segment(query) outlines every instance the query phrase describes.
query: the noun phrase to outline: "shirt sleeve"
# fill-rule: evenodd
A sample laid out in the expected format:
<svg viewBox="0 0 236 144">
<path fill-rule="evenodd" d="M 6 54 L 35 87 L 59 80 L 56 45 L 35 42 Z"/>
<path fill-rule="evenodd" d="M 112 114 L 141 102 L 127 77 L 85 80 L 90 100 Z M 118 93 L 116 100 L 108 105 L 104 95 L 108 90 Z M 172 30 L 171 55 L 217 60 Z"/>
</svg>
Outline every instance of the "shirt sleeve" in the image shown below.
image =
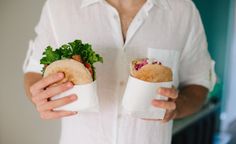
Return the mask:
<svg viewBox="0 0 236 144">
<path fill-rule="evenodd" d="M 189 32 L 187 41 L 185 46 L 182 52 L 180 60 L 179 75 L 180 87 L 181 87 L 192 84 L 204 86 L 210 90 L 212 90 L 215 83 L 214 61 L 212 60 L 208 51 L 208 47 L 205 33 L 202 22 L 200 16 L 200 15 L 197 9 L 193 3 L 193 10 L 192 19 L 190 23 L 190 30 Z"/>
<path fill-rule="evenodd" d="M 46 2 L 42 10 L 40 19 L 38 23 L 35 28 L 36 36 L 36 38 L 35 39 L 30 41 L 28 50 L 24 63 L 23 67 L 23 71 L 24 73 L 31 72 L 41 73 L 41 72 L 43 65 L 40 64 L 40 59 L 42 58 L 42 54 L 44 50 L 48 45 L 52 45 L 52 46 L 56 44 L 56 42 L 51 20 L 50 15 L 48 3 Z"/>
</svg>

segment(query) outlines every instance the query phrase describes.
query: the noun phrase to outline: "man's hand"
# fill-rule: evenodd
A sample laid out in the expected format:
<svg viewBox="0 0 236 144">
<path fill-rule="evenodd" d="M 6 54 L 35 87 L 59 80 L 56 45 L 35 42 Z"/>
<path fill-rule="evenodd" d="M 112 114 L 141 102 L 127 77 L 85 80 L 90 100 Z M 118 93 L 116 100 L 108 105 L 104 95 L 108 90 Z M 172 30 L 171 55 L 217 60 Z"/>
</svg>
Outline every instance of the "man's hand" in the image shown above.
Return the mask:
<svg viewBox="0 0 236 144">
<path fill-rule="evenodd" d="M 152 104 L 154 107 L 166 109 L 166 113 L 164 118 L 163 120 L 153 119 L 143 119 L 146 120 L 159 121 L 163 122 L 167 122 L 173 119 L 183 118 L 184 117 L 192 114 L 196 112 L 201 108 L 205 101 L 207 97 L 208 91 L 208 89 L 202 86 L 198 85 L 188 85 L 186 86 L 181 88 L 179 91 L 174 88 L 161 88 L 158 90 L 158 94 L 168 97 L 168 101 L 158 100 L 154 100 L 153 99 Z"/>
<path fill-rule="evenodd" d="M 71 95 L 66 97 L 51 101 L 52 100 L 49 101 L 50 98 L 63 92 L 73 87 L 73 84 L 70 82 L 65 83 L 60 85 L 54 86 L 48 88 L 48 86 L 49 86 L 63 79 L 64 78 L 64 74 L 63 73 L 59 73 L 46 77 L 47 78 L 42 78 L 33 84 L 29 86 L 29 92 L 31 96 L 30 97 L 32 101 L 35 105 L 37 109 L 37 110 L 40 114 L 40 117 L 43 119 L 55 119 L 67 116 L 75 115 L 78 112 L 66 111 L 53 111 L 53 109 L 67 104 L 72 102 L 76 100 L 77 98 L 77 96 L 75 95 Z"/>
<path fill-rule="evenodd" d="M 175 119 L 175 118 L 177 114 L 177 110 L 176 101 L 178 97 L 178 91 L 174 88 L 160 88 L 159 87 L 158 92 L 160 95 L 168 97 L 168 101 L 160 100 L 154 100 L 153 99 L 152 104 L 154 107 L 158 107 L 161 108 L 166 109 L 166 113 L 163 120 L 161 121 L 163 122 L 167 122 L 173 119 Z"/>
<path fill-rule="evenodd" d="M 154 99 L 152 102 L 152 104 L 154 107 L 166 109 L 166 113 L 163 120 L 155 119 L 145 119 L 143 120 L 156 121 L 167 122 L 175 118 L 177 114 L 176 105 L 176 101 L 178 97 L 178 91 L 174 88 L 159 88 L 157 92 L 157 94 L 161 94 L 160 95 L 168 97 L 168 101 L 162 100 L 158 100 Z"/>
</svg>

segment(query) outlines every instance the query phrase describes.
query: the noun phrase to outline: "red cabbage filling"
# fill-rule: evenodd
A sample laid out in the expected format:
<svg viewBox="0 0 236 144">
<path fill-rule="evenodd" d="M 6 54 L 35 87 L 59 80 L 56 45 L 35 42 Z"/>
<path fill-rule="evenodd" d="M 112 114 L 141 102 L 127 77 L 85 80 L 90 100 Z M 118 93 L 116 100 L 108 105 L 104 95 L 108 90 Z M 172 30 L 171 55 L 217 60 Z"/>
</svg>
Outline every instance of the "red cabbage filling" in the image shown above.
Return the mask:
<svg viewBox="0 0 236 144">
<path fill-rule="evenodd" d="M 148 59 L 142 59 L 142 60 L 135 63 L 134 67 L 137 72 L 139 69 L 140 69 L 144 66 L 148 64 L 149 64 L 149 63 Z M 152 63 L 151 61 L 151 64 L 155 64 L 162 65 L 162 63 L 156 60 L 155 59 Z"/>
</svg>

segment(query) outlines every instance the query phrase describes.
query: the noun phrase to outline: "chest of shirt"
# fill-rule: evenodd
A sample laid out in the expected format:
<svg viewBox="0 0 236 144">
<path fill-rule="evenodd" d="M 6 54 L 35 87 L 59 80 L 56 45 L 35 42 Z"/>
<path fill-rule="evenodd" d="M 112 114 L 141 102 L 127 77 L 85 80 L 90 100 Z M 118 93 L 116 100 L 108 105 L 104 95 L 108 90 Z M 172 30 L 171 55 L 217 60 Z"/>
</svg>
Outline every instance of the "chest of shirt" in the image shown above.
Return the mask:
<svg viewBox="0 0 236 144">
<path fill-rule="evenodd" d="M 188 26 L 184 23 L 185 21 L 178 18 L 177 19 L 175 14 L 166 10 L 155 8 L 149 11 L 148 15 L 141 9 L 139 13 L 135 17 L 131 23 L 127 32 L 126 41 L 123 41 L 121 26 L 119 16 L 107 7 L 97 4 L 86 8 L 78 9 L 75 8 L 68 11 L 63 10 L 61 14 L 56 13 L 61 17 L 52 17 L 52 22 L 57 42 L 60 45 L 72 41 L 76 39 L 80 39 L 84 42 L 91 43 L 94 49 L 104 57 L 104 64 L 98 67 L 98 74 L 102 75 L 106 72 L 114 76 L 114 80 L 110 77 L 109 81 L 116 81 L 117 77 L 120 73 L 127 75 L 130 61 L 135 58 L 143 58 L 148 57 L 149 50 L 152 49 L 153 55 L 161 52 L 160 50 L 181 52 L 185 46 L 188 36 Z M 177 80 L 177 70 L 175 70 Z M 176 62 L 179 60 L 176 56 Z M 126 79 L 125 77 L 120 79 Z"/>
<path fill-rule="evenodd" d="M 145 57 L 147 53 L 148 48 L 164 49 L 169 50 L 173 50 L 181 52 L 185 45 L 187 39 L 188 31 L 187 27 L 183 24 L 181 20 L 176 20 L 175 16 L 170 11 L 154 8 L 150 11 L 148 15 L 141 12 L 137 14 L 131 23 L 127 32 L 127 38 L 125 44 L 123 40 L 121 27 L 120 20 L 118 15 L 107 8 L 99 5 L 95 5 L 89 7 L 77 10 L 77 9 L 72 10 L 68 11 L 63 11 L 63 13 L 57 14 L 57 18 L 52 16 L 52 23 L 58 44 L 66 43 L 75 39 L 80 39 L 85 42 L 88 42 L 92 44 L 94 49 L 105 50 L 108 48 L 111 49 L 116 48 L 121 49 L 129 55 L 133 57 Z"/>
</svg>

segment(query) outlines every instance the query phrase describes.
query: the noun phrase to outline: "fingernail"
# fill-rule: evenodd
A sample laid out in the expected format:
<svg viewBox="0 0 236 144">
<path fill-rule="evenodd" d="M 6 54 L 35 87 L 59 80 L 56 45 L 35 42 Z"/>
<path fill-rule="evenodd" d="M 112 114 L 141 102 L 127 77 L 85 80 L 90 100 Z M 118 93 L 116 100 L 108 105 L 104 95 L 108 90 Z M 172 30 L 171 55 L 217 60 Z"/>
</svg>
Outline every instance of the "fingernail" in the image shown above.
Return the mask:
<svg viewBox="0 0 236 144">
<path fill-rule="evenodd" d="M 70 99 L 72 100 L 76 100 L 77 98 L 77 96 L 71 96 Z"/>
<path fill-rule="evenodd" d="M 67 87 L 73 87 L 73 84 L 70 82 L 68 82 L 67 85 Z"/>
<path fill-rule="evenodd" d="M 152 105 L 156 103 L 156 100 L 155 99 L 151 101 L 151 103 Z"/>
<path fill-rule="evenodd" d="M 79 114 L 78 113 L 77 111 L 75 111 L 71 113 L 75 114 Z"/>
<path fill-rule="evenodd" d="M 162 93 L 162 88 L 158 88 L 158 93 Z"/>
<path fill-rule="evenodd" d="M 58 77 L 63 78 L 64 76 L 64 74 L 62 73 L 58 73 Z"/>
</svg>

